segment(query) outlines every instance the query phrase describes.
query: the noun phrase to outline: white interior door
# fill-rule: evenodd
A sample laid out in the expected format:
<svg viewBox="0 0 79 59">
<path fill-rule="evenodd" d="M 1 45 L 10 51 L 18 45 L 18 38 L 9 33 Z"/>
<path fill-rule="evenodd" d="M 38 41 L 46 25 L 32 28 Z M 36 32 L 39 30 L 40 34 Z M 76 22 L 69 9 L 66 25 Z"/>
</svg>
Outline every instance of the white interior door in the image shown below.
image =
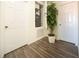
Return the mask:
<svg viewBox="0 0 79 59">
<path fill-rule="evenodd" d="M 64 5 L 60 6 L 59 10 L 58 23 L 58 29 L 59 35 L 59 39 L 62 40 L 73 43 L 76 43 L 77 37 L 77 31 L 76 33 L 77 29 L 77 21 L 76 23 L 77 19 L 77 4 L 73 3 L 71 3 Z"/>
<path fill-rule="evenodd" d="M 2 21 L 3 21 L 5 22 L 1 25 L 3 25 L 4 35 L 4 45 L 5 53 L 9 52 L 13 50 L 26 44 L 27 44 L 28 34 L 26 34 L 30 32 L 28 30 L 30 29 L 26 27 L 28 27 L 28 20 L 26 19 L 28 19 L 29 9 L 29 5 L 23 2 L 12 2 L 8 1 L 6 2 L 2 2 L 2 7 L 1 5 L 2 9 L 2 12 L 1 10 L 2 14 L 2 18 L 3 16 Z M 27 9 L 28 11 L 26 11 L 26 7 Z"/>
</svg>

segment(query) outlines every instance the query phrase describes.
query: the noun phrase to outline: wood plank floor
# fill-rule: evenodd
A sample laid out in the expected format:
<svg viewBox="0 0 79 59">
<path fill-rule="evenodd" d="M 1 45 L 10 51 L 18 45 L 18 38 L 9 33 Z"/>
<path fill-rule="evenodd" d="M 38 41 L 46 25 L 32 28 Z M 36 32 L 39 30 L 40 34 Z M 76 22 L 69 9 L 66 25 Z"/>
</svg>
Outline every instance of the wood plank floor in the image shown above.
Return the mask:
<svg viewBox="0 0 79 59">
<path fill-rule="evenodd" d="M 59 40 L 55 42 L 57 43 L 53 44 L 51 44 L 48 42 L 48 38 L 46 37 L 44 38 L 39 40 L 27 46 L 27 45 L 24 46 L 13 51 L 9 53 L 4 55 L 4 58 L 78 58 L 77 54 L 78 56 L 78 50 L 76 46 L 74 44 L 63 41 Z"/>
</svg>

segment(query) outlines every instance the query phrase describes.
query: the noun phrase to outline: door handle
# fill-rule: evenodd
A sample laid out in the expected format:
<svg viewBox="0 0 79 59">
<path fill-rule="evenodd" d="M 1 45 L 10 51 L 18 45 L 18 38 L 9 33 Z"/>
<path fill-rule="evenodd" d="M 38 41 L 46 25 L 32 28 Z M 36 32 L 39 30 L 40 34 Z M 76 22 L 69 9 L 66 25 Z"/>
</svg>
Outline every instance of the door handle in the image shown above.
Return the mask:
<svg viewBox="0 0 79 59">
<path fill-rule="evenodd" d="M 9 26 L 5 26 L 5 29 L 9 28 L 7 27 Z"/>
<path fill-rule="evenodd" d="M 60 26 L 62 25 L 60 24 L 59 24 Z"/>
</svg>

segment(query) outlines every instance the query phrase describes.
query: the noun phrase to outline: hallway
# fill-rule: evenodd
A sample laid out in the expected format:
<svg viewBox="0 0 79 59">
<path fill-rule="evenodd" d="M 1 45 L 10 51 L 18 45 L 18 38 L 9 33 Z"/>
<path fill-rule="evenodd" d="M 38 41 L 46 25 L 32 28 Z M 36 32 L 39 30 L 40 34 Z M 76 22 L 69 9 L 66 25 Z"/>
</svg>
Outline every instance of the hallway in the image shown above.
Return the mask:
<svg viewBox="0 0 79 59">
<path fill-rule="evenodd" d="M 79 56 L 77 56 L 77 51 L 78 51 L 76 46 L 74 44 L 63 41 L 59 40 L 55 42 L 57 43 L 53 44 L 51 44 L 48 42 L 48 38 L 46 37 L 44 38 L 42 38 L 42 39 L 35 42 L 27 46 L 27 45 L 24 46 L 13 51 L 9 53 L 4 56 L 6 58 L 26 58 L 24 57 L 29 58 L 73 58 L 71 57 L 75 58 Z"/>
<path fill-rule="evenodd" d="M 9 1 L 3 2 L 5 1 L 0 1 L 0 58 L 23 58 L 56 58 L 72 58 L 70 57 L 77 58 L 78 56 L 79 40 L 79 8 L 79 2 L 77 1 L 68 1 L 70 2 L 64 1 L 32 1 Z M 53 35 L 48 35 L 51 34 Z M 55 14 L 54 12 L 55 10 Z M 53 8 L 50 8 L 51 7 Z"/>
</svg>

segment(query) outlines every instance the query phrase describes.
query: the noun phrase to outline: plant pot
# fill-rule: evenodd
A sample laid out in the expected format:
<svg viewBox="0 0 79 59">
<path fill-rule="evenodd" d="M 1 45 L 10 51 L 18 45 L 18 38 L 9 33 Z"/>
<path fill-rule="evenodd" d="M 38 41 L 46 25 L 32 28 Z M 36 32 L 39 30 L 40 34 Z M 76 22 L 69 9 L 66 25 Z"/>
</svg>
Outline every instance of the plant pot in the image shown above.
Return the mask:
<svg viewBox="0 0 79 59">
<path fill-rule="evenodd" d="M 49 44 L 50 43 L 55 43 L 55 36 L 54 35 L 52 36 L 48 35 Z"/>
</svg>

